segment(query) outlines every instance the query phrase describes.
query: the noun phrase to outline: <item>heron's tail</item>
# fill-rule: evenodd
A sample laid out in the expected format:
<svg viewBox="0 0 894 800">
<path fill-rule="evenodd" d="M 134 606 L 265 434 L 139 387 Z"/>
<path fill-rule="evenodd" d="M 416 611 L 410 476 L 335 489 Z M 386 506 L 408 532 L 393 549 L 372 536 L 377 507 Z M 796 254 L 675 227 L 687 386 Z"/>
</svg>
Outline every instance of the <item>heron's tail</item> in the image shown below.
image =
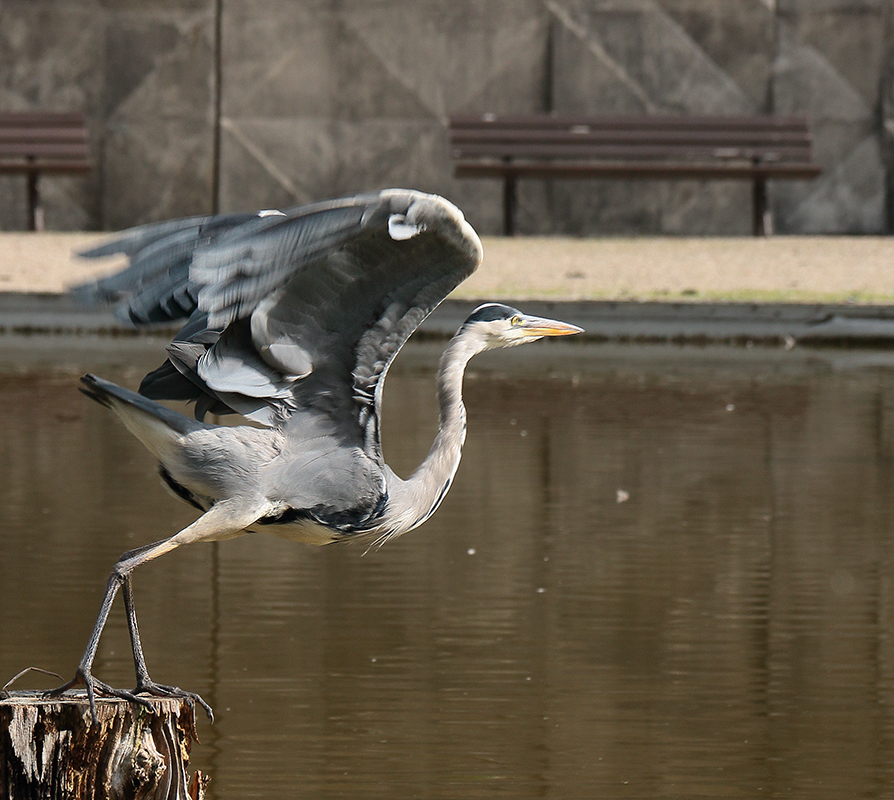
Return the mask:
<svg viewBox="0 0 894 800">
<path fill-rule="evenodd" d="M 129 430 L 151 451 L 162 459 L 180 437 L 198 429 L 213 427 L 164 406 L 137 393 L 91 374 L 81 377 L 80 391 L 92 399 L 111 409 L 124 423 Z"/>
<path fill-rule="evenodd" d="M 77 388 L 85 395 L 108 408 L 112 408 L 112 398 L 116 395 L 115 389 L 121 392 L 125 391 L 120 387 L 91 374 L 87 374 L 81 378 L 81 385 Z"/>
</svg>

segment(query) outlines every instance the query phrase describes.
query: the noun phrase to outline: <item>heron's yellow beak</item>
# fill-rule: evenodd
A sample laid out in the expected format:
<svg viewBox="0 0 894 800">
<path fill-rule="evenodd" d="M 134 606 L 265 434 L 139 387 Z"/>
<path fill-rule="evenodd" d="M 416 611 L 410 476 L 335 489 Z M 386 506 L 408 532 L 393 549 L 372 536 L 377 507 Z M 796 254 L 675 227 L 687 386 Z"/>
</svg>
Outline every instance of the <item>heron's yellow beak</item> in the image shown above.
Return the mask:
<svg viewBox="0 0 894 800">
<path fill-rule="evenodd" d="M 576 334 L 583 332 L 583 328 L 567 323 L 550 319 L 526 315 L 521 317 L 518 324 L 526 336 L 536 337 L 555 336 L 564 336 Z"/>
</svg>

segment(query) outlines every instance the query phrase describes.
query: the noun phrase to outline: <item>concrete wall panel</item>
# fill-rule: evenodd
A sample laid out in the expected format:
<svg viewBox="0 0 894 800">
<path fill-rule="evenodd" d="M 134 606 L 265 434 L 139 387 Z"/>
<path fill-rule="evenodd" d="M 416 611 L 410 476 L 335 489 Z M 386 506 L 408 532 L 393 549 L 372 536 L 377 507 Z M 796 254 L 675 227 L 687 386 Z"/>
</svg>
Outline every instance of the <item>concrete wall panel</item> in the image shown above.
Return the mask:
<svg viewBox="0 0 894 800">
<path fill-rule="evenodd" d="M 812 121 L 815 155 L 825 173 L 811 182 L 779 182 L 773 189 L 773 203 L 780 232 L 881 233 L 885 228 L 885 179 L 878 114 L 880 84 L 886 48 L 884 6 L 881 0 L 822 0 L 813 4 L 784 0 L 778 7 L 777 53 L 773 79 L 774 112 L 780 113 L 807 113 Z"/>
<path fill-rule="evenodd" d="M 448 113 L 465 110 L 532 111 L 542 107 L 546 14 L 539 3 L 533 2 L 398 2 L 271 2 L 260 16 L 255 3 L 233 0 L 225 5 L 224 28 L 221 209 L 243 208 L 247 196 L 263 205 L 290 204 L 378 186 L 410 186 L 450 194 L 454 187 L 445 126 Z M 248 174 L 256 183 L 245 186 Z"/>
<path fill-rule="evenodd" d="M 143 6 L 138 10 L 110 11 L 106 28 L 106 82 L 103 94 L 105 117 L 102 166 L 103 227 L 114 229 L 159 219 L 210 212 L 213 165 L 213 133 L 214 19 L 208 1 L 203 8 L 169 10 L 169 4 Z"/>
</svg>

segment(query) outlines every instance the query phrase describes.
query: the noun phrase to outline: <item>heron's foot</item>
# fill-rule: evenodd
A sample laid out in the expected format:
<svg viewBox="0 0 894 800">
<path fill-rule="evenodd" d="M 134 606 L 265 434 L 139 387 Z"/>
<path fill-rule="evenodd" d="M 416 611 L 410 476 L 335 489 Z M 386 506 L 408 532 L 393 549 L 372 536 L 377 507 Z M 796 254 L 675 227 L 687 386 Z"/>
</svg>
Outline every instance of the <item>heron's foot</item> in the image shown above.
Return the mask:
<svg viewBox="0 0 894 800">
<path fill-rule="evenodd" d="M 92 718 L 94 723 L 98 724 L 95 699 L 97 695 L 108 697 L 117 697 L 144 706 L 152 711 L 152 704 L 144 698 L 137 696 L 136 692 L 115 688 L 94 677 L 89 669 L 79 667 L 74 678 L 60 686 L 45 693 L 43 697 L 58 697 L 66 692 L 79 686 L 84 686 L 86 689 Z"/>
<path fill-rule="evenodd" d="M 133 690 L 134 694 L 148 694 L 156 697 L 177 698 L 185 699 L 194 704 L 197 703 L 204 709 L 211 722 L 213 723 L 213 711 L 209 704 L 197 693 L 191 692 L 172 686 L 157 683 L 146 677 L 140 681 L 137 687 Z"/>
</svg>

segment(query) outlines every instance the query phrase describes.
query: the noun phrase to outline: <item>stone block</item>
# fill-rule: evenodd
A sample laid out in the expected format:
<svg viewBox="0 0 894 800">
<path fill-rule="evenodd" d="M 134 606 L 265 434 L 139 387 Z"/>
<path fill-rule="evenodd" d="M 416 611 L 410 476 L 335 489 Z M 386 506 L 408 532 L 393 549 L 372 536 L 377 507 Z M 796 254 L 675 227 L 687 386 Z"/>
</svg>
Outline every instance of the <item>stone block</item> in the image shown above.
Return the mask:
<svg viewBox="0 0 894 800">
<path fill-rule="evenodd" d="M 99 211 L 95 203 L 99 195 L 99 185 L 98 170 L 88 176 L 69 175 L 61 176 L 46 175 L 41 177 L 39 187 L 46 229 L 55 231 L 92 230 L 99 228 Z M 27 181 L 24 175 L 0 175 L 0 230 L 13 231 L 25 231 L 28 225 Z"/>
<path fill-rule="evenodd" d="M 224 21 L 224 87 L 223 114 L 229 118 L 294 118 L 300 116 L 320 118 L 361 119 L 373 116 L 411 118 L 430 116 L 430 112 L 415 94 L 369 50 L 368 46 L 331 6 L 313 3 L 296 9 L 292 2 L 270 3 L 264 16 L 256 13 L 256 3 L 227 3 Z"/>
<path fill-rule="evenodd" d="M 781 114 L 804 113 L 811 118 L 814 157 L 825 171 L 815 181 L 779 182 L 774 187 L 772 200 L 780 231 L 796 233 L 856 233 L 881 232 L 884 228 L 884 172 L 875 110 L 881 83 L 883 30 L 878 3 L 823 2 L 814 7 L 789 2 L 779 10 L 778 47 L 773 80 L 774 111 Z M 865 48 L 865 58 L 857 56 Z"/>
<path fill-rule="evenodd" d="M 206 0 L 206 8 L 201 12 L 186 14 L 130 13 L 110 14 L 106 40 L 106 78 L 104 92 L 105 111 L 112 119 L 146 117 L 190 117 L 211 120 L 214 65 L 214 23 L 210 5 Z"/>
<path fill-rule="evenodd" d="M 22 231 L 27 229 L 27 184 L 25 176 L 13 175 L 0 175 L 0 229 L 8 231 Z"/>
<path fill-rule="evenodd" d="M 502 231 L 502 182 L 495 179 L 458 180 L 453 178 L 444 190 L 444 195 L 459 207 L 478 233 L 482 235 L 499 235 Z"/>
<path fill-rule="evenodd" d="M 233 118 L 310 116 L 354 120 L 376 117 L 445 119 L 450 112 L 477 107 L 481 110 L 530 108 L 532 98 L 541 99 L 543 78 L 545 13 L 537 2 L 504 0 L 486 5 L 470 2 L 445 3 L 400 1 L 385 4 L 358 1 L 337 4 L 310 2 L 297 7 L 287 0 L 274 0 L 265 5 L 265 14 L 257 15 L 257 5 L 246 0 L 233 0 L 224 7 L 224 115 Z"/>
<path fill-rule="evenodd" d="M 815 180 L 808 183 L 794 182 L 780 182 L 772 187 L 773 206 L 776 211 L 779 231 L 783 233 L 818 234 L 878 234 L 883 232 L 886 220 L 885 204 L 886 188 L 879 137 L 874 134 L 868 136 L 845 157 Z"/>
<path fill-rule="evenodd" d="M 106 117 L 103 181 L 104 226 L 112 229 L 162 219 L 210 212 L 212 204 L 214 32 L 213 4 L 207 0 L 199 10 L 169 11 L 166 7 L 150 4 L 139 11 L 109 11 L 106 44 L 107 69 L 104 102 Z"/>
<path fill-rule="evenodd" d="M 132 119 L 120 118 L 109 129 L 106 136 L 103 176 L 105 197 L 103 227 L 113 230 L 157 220 L 209 213 L 211 209 L 212 164 L 212 140 L 208 120 L 200 117 L 140 117 Z"/>
<path fill-rule="evenodd" d="M 682 180 L 661 182 L 657 184 L 660 200 L 660 234 L 700 236 L 739 236 L 752 234 L 752 182 L 739 180 L 704 181 Z"/>
<path fill-rule="evenodd" d="M 478 108 L 483 111 L 522 110 L 539 106 L 544 88 L 543 79 L 546 55 L 546 27 L 549 16 L 539 0 L 459 0 L 450 4 L 437 0 L 400 0 L 378 4 L 360 0 L 343 4 L 343 20 L 365 43 L 375 58 L 419 99 L 433 117 L 443 120 L 457 110 Z"/>
<path fill-rule="evenodd" d="M 626 181 L 607 180 L 524 181 L 519 184 L 519 231 L 528 234 L 585 236 L 590 235 L 746 235 L 751 233 L 751 183 L 739 181 L 673 181 L 651 180 Z"/>
<path fill-rule="evenodd" d="M 554 6 L 557 32 L 555 49 L 554 92 L 556 110 L 565 111 L 574 107 L 594 114 L 631 111 L 687 113 L 750 113 L 757 105 L 705 52 L 670 15 L 655 2 L 585 2 L 581 0 L 569 0 Z"/>
<path fill-rule="evenodd" d="M 608 113 L 648 113 L 654 107 L 646 90 L 600 46 L 594 48 L 594 44 L 582 29 L 563 21 L 553 27 L 553 42 L 554 64 L 552 72 L 552 109 L 562 113 L 585 114 Z"/>
<path fill-rule="evenodd" d="M 286 206 L 389 186 L 444 192 L 449 188 L 449 179 L 445 173 L 448 154 L 443 128 L 436 122 L 421 120 L 370 120 L 347 122 L 323 118 L 225 120 L 222 144 L 221 206 L 224 211 Z"/>
<path fill-rule="evenodd" d="M 810 46 L 796 43 L 783 29 L 780 36 L 779 51 L 774 65 L 773 88 L 775 113 L 784 114 L 807 113 L 813 121 L 855 121 L 870 117 L 870 108 L 863 99 L 824 56 L 821 52 Z"/>
<path fill-rule="evenodd" d="M 887 0 L 774 0 L 778 16 L 787 16 L 802 13 L 862 13 L 869 12 L 873 13 L 884 7 Z"/>
<path fill-rule="evenodd" d="M 14 0 L 0 5 L 0 106 L 5 109 L 59 108 L 95 111 L 102 88 L 103 64 L 103 26 L 96 24 L 97 9 L 89 3 L 80 6 L 62 5 L 50 2 L 18 2 Z"/>
<path fill-rule="evenodd" d="M 770 4 L 761 0 L 740 0 L 734 3 L 725 3 L 714 0 L 657 0 L 663 11 L 678 24 L 711 62 L 724 73 L 729 76 L 759 110 L 768 110 L 770 76 L 773 58 L 774 32 L 774 15 Z"/>
<path fill-rule="evenodd" d="M 520 182 L 518 228 L 520 233 L 548 235 L 555 234 L 578 236 L 598 234 L 603 235 L 627 234 L 631 232 L 660 233 L 660 196 L 656 189 L 656 182 L 604 180 L 563 180 L 533 181 Z"/>
<path fill-rule="evenodd" d="M 272 0 L 258 16 L 255 4 L 236 0 L 225 4 L 221 202 L 223 208 L 244 208 L 259 205 L 286 205 L 384 186 L 405 186 L 448 193 L 455 187 L 475 205 L 478 192 L 486 199 L 490 191 L 483 182 L 453 181 L 445 120 L 450 113 L 527 112 L 544 108 L 548 16 L 540 2 L 504 0 L 487 4 L 472 2 L 415 2 L 371 3 L 358 0 L 337 4 L 310 2 L 297 6 L 284 0 Z"/>
<path fill-rule="evenodd" d="M 885 58 L 885 20 L 882 0 L 823 0 L 807 2 L 779 2 L 778 14 L 780 45 L 784 49 L 789 47 L 811 49 L 820 54 L 826 63 L 826 71 L 837 73 L 837 80 L 846 83 L 861 99 L 864 104 L 872 108 L 877 101 L 880 78 Z"/>
</svg>

